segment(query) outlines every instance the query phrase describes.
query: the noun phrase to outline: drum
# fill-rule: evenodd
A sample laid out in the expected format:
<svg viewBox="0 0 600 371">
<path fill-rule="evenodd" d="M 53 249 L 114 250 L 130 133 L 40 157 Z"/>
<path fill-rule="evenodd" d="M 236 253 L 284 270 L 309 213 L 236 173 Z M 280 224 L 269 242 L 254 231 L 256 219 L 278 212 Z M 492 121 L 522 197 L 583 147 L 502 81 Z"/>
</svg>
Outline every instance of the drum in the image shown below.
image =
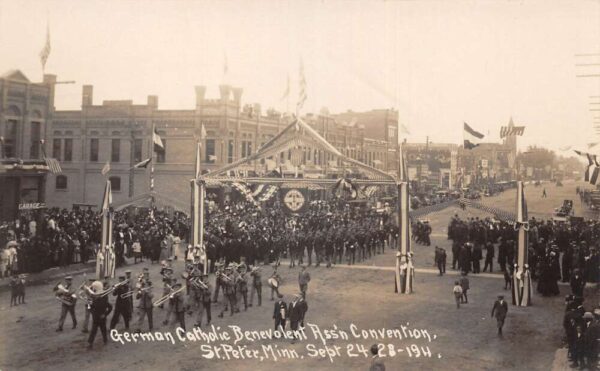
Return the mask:
<svg viewBox="0 0 600 371">
<path fill-rule="evenodd" d="M 274 278 L 269 278 L 267 281 L 272 287 L 277 288 L 278 288 L 279 284 L 279 282 Z"/>
</svg>

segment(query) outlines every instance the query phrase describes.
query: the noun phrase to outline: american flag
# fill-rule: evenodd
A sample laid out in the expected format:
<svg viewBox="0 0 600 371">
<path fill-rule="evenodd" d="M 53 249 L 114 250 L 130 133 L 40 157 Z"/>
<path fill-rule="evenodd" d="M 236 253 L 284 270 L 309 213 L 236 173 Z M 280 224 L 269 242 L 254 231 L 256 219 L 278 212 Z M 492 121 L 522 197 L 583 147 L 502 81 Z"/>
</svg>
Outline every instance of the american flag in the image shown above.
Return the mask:
<svg viewBox="0 0 600 371">
<path fill-rule="evenodd" d="M 57 159 L 53 158 L 44 157 L 45 162 L 48 167 L 50 172 L 53 174 L 61 174 L 62 170 L 59 162 Z"/>
<path fill-rule="evenodd" d="M 46 41 L 44 46 L 39 55 L 43 70 L 45 69 L 45 66 L 51 51 L 49 25 L 47 25 L 47 30 Z"/>
<path fill-rule="evenodd" d="M 296 115 L 298 116 L 300 110 L 303 106 L 307 98 L 306 85 L 306 80 L 304 71 L 304 67 L 302 59 L 300 61 L 300 71 L 299 92 L 299 97 L 297 105 L 297 110 Z"/>
<path fill-rule="evenodd" d="M 525 126 L 514 126 L 510 127 L 506 126 L 502 126 L 501 129 L 500 133 L 500 137 L 501 139 L 509 136 L 517 136 L 515 135 L 521 136 L 524 134 Z"/>
</svg>

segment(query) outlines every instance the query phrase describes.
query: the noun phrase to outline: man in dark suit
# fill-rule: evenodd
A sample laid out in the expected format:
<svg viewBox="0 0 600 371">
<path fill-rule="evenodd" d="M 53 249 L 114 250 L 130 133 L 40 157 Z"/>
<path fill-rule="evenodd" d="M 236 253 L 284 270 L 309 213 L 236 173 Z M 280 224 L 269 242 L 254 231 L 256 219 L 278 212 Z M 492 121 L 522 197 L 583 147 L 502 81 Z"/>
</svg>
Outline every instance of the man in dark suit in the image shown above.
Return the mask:
<svg viewBox="0 0 600 371">
<path fill-rule="evenodd" d="M 99 328 L 102 334 L 104 344 L 108 342 L 107 336 L 106 319 L 108 315 L 112 310 L 112 306 L 109 304 L 107 295 L 105 295 L 100 297 L 94 298 L 90 309 L 92 317 L 92 328 L 88 340 L 88 349 L 92 348 L 98 328 Z"/>
<path fill-rule="evenodd" d="M 274 307 L 273 319 L 275 320 L 275 330 L 278 330 L 279 326 L 284 330 L 285 328 L 287 316 L 287 305 L 283 299 L 283 295 L 280 294 L 277 301 L 275 302 Z"/>
<path fill-rule="evenodd" d="M 297 331 L 300 323 L 303 322 L 304 317 L 305 313 L 308 308 L 306 302 L 303 298 L 302 292 L 295 295 L 294 299 L 289 305 L 288 312 L 292 331 Z"/>
<path fill-rule="evenodd" d="M 120 296 L 130 291 L 129 290 L 129 284 L 123 284 L 116 288 L 113 292 L 113 296 L 116 296 L 115 307 L 114 313 L 110 323 L 110 328 L 111 330 L 115 328 L 121 316 L 123 317 L 125 324 L 125 329 L 129 331 L 129 321 L 131 317 L 131 313 L 130 308 L 131 297 L 124 298 Z M 120 282 L 125 282 L 125 274 L 118 277 Z"/>
<path fill-rule="evenodd" d="M 504 323 L 508 310 L 508 305 L 504 299 L 504 295 L 498 295 L 498 299 L 494 303 L 491 315 L 492 318 L 495 317 L 497 321 L 498 333 L 499 336 L 502 336 L 502 330 Z"/>
</svg>

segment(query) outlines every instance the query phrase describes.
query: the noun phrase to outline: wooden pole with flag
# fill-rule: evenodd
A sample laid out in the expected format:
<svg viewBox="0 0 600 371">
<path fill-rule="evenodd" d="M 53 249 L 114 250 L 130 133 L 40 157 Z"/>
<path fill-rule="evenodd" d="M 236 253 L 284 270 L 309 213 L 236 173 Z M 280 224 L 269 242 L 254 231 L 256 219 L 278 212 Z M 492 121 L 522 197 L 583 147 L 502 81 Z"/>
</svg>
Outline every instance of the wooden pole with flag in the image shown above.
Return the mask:
<svg viewBox="0 0 600 371">
<path fill-rule="evenodd" d="M 97 278 L 100 280 L 107 276 L 114 278 L 116 261 L 112 241 L 113 225 L 111 205 L 112 203 L 112 199 L 111 182 L 107 180 L 102 203 L 102 225 L 101 246 L 98 252 L 96 266 Z"/>
<path fill-rule="evenodd" d="M 403 153 L 402 145 L 398 143 L 398 156 L 399 168 L 397 186 L 397 192 L 398 196 L 397 200 L 398 220 L 399 235 L 398 242 L 398 251 L 396 255 L 395 284 L 395 293 L 410 294 L 413 292 L 414 267 L 412 261 L 411 240 L 410 236 L 409 201 L 410 203 L 408 176 L 406 164 Z"/>
<path fill-rule="evenodd" d="M 514 227 L 518 232 L 518 239 L 517 262 L 514 269 L 512 293 L 513 304 L 519 306 L 531 306 L 531 280 L 528 262 L 528 233 L 529 227 L 528 220 L 527 207 L 524 192 L 524 186 L 522 181 L 517 181 L 517 201 L 516 199 L 517 216 Z"/>
<path fill-rule="evenodd" d="M 191 204 L 192 226 L 191 245 L 192 243 L 192 248 L 200 247 L 202 259 L 203 260 L 204 274 L 208 274 L 208 262 L 206 250 L 204 243 L 204 210 L 205 184 L 201 177 L 201 141 L 198 141 L 196 147 L 195 172 L 195 176 L 191 183 Z"/>
</svg>

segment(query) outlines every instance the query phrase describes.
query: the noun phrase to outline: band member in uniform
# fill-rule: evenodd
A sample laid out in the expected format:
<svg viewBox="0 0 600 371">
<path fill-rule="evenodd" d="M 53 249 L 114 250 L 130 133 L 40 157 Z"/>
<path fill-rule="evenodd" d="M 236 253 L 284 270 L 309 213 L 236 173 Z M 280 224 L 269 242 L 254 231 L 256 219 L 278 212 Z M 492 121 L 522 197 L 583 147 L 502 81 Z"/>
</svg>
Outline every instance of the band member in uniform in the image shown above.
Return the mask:
<svg viewBox="0 0 600 371">
<path fill-rule="evenodd" d="M 224 305 L 219 317 L 222 318 L 224 312 L 227 310 L 228 304 L 230 308 L 230 316 L 233 316 L 235 309 L 235 300 L 236 302 L 235 294 L 235 284 L 232 265 L 225 269 L 225 274 L 221 274 L 223 291 L 225 296 L 224 301 Z"/>
<path fill-rule="evenodd" d="M 172 310 L 175 314 L 181 328 L 185 331 L 185 303 L 184 296 L 182 292 L 174 292 L 170 299 Z M 175 291 L 181 289 L 183 285 L 180 283 L 176 283 L 172 286 Z"/>
<path fill-rule="evenodd" d="M 249 306 L 252 307 L 255 293 L 256 292 L 258 300 L 258 306 L 261 306 L 262 302 L 262 285 L 260 267 L 252 267 L 250 274 L 252 278 L 252 287 L 250 295 L 250 301 Z"/>
<path fill-rule="evenodd" d="M 61 302 L 61 314 L 56 332 L 63 331 L 63 325 L 68 312 L 71 316 L 73 324 L 73 329 L 76 329 L 77 323 L 75 312 L 76 295 L 75 290 L 72 285 L 72 276 L 66 276 L 64 285 L 60 284 L 55 287 L 54 291 L 56 291 L 56 296 Z"/>
<path fill-rule="evenodd" d="M 245 264 L 238 266 L 238 270 L 239 274 L 236 278 L 236 293 L 240 295 L 243 300 L 245 309 L 247 312 L 248 304 L 248 286 L 246 268 Z M 236 300 L 237 302 L 237 297 Z"/>
<path fill-rule="evenodd" d="M 306 269 L 306 265 L 302 265 L 301 267 L 301 271 L 299 272 L 298 281 L 300 290 L 304 299 L 306 298 L 306 294 L 308 286 L 308 282 L 309 283 L 311 278 L 310 275 Z"/>
<path fill-rule="evenodd" d="M 225 273 L 223 268 L 224 264 L 222 263 L 215 263 L 216 270 L 215 275 L 216 275 L 215 286 L 214 294 L 212 299 L 213 303 L 217 303 L 218 299 L 219 291 L 220 291 L 223 284 L 221 277 L 221 274 Z"/>
<path fill-rule="evenodd" d="M 274 268 L 274 270 L 270 277 L 268 281 L 271 287 L 271 301 L 275 300 L 274 299 L 274 293 L 276 293 L 279 298 L 280 294 L 278 290 L 281 280 L 281 279 L 277 272 L 277 266 L 275 263 Z"/>
<path fill-rule="evenodd" d="M 84 286 L 83 285 L 83 289 L 81 293 L 82 297 L 82 299 L 86 299 L 85 311 L 85 315 L 83 327 L 82 332 L 85 333 L 89 333 L 88 328 L 89 322 L 91 315 L 91 301 L 92 299 L 87 288 L 91 288 L 91 284 L 96 280 L 93 278 L 89 278 L 88 280 L 88 284 Z"/>
<path fill-rule="evenodd" d="M 88 349 L 92 348 L 98 328 L 99 328 L 102 334 L 104 344 L 106 344 L 108 340 L 107 338 L 106 319 L 108 315 L 112 310 L 112 306 L 108 303 L 108 295 L 104 295 L 96 297 L 92 296 L 91 312 L 92 316 L 92 328 L 88 340 Z M 102 284 L 96 280 L 92 286 L 91 290 L 95 293 L 98 293 L 102 291 Z"/>
<path fill-rule="evenodd" d="M 163 290 L 163 297 L 170 294 L 174 289 L 174 286 L 178 283 L 176 278 L 175 280 L 175 278 L 168 282 L 169 283 L 165 282 Z M 173 312 L 173 300 L 168 300 L 167 305 L 167 311 L 163 325 L 167 325 L 169 323 L 171 315 Z M 159 307 L 159 308 L 163 308 L 163 304 L 162 303 Z"/>
<path fill-rule="evenodd" d="M 132 301 L 131 296 L 124 297 L 129 291 L 129 284 L 124 284 L 117 287 L 112 293 L 116 298 L 114 312 L 111 320 L 110 327 L 111 330 L 114 329 L 119 321 L 119 317 L 122 316 L 125 323 L 125 329 L 129 331 L 129 321 L 131 317 L 130 306 L 130 302 Z M 119 276 L 119 282 L 121 283 L 125 282 L 125 276 Z"/>
<path fill-rule="evenodd" d="M 201 284 L 197 285 L 200 287 L 195 287 L 195 298 L 197 309 L 198 310 L 196 323 L 193 327 L 201 327 L 203 312 L 206 311 L 207 325 L 210 325 L 211 321 L 211 290 L 210 285 L 208 279 L 208 274 L 201 274 Z"/>
<path fill-rule="evenodd" d="M 126 270 L 125 273 L 126 280 L 128 281 L 128 286 L 127 284 L 128 291 L 134 291 L 135 285 L 132 278 L 131 274 L 132 274 L 131 270 Z M 130 318 L 132 318 L 134 312 L 133 311 L 133 296 L 131 296 L 129 301 L 130 309 Z"/>
<path fill-rule="evenodd" d="M 148 316 L 149 331 L 152 331 L 153 327 L 153 304 L 152 281 L 145 281 L 139 289 L 136 296 L 139 300 L 138 305 L 138 320 L 136 332 L 141 332 L 141 328 L 145 316 Z"/>
</svg>

